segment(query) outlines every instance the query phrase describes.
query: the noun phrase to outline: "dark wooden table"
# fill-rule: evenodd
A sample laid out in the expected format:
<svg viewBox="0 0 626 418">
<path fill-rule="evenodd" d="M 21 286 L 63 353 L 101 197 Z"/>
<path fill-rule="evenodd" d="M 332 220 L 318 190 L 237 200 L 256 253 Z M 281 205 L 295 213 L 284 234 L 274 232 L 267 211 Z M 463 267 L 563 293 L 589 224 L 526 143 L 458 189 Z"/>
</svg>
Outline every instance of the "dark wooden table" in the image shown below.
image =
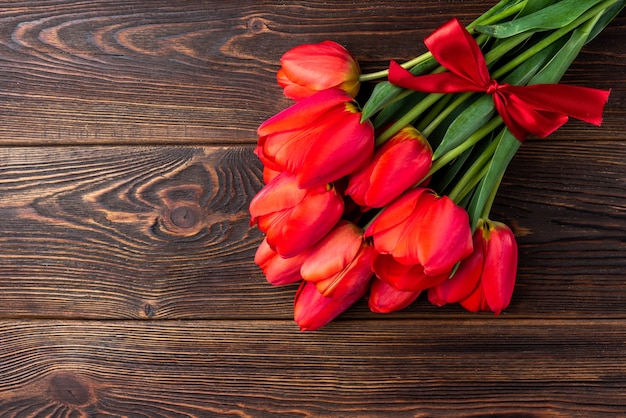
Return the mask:
<svg viewBox="0 0 626 418">
<path fill-rule="evenodd" d="M 297 44 L 332 39 L 350 48 L 366 72 L 384 68 L 390 58 L 404 60 L 425 51 L 421 39 L 453 15 L 468 23 L 492 5 L 494 1 L 272 1 L 4 0 L 0 8 L 0 416 L 7 417 L 407 416 L 611 416 L 626 412 L 626 37 L 624 13 L 582 51 L 562 82 L 613 90 L 601 129 L 573 120 L 547 140 L 528 140 L 509 168 L 494 209 L 495 217 L 512 225 L 520 245 L 519 279 L 511 306 L 500 316 L 468 314 L 457 306 L 435 308 L 422 298 L 406 310 L 390 315 L 372 315 L 363 300 L 320 332 L 301 333 L 292 319 L 293 286 L 276 288 L 269 285 L 251 259 L 262 235 L 249 225 L 248 202 L 261 186 L 261 166 L 252 152 L 257 124 L 289 104 L 274 81 L 280 55 Z"/>
</svg>

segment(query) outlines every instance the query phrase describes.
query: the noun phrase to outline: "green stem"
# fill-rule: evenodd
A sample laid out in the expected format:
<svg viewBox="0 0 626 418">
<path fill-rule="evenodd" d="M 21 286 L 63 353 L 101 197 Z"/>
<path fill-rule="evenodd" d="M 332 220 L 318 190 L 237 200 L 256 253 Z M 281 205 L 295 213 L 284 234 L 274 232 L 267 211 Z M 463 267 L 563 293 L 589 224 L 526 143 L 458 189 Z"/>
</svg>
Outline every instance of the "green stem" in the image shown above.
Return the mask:
<svg viewBox="0 0 626 418">
<path fill-rule="evenodd" d="M 432 133 L 440 124 L 448 116 L 459 106 L 469 98 L 472 93 L 464 93 L 457 97 L 457 99 L 444 109 L 421 131 L 424 136 L 428 138 Z"/>
<path fill-rule="evenodd" d="M 429 125 L 443 113 L 445 112 L 449 104 L 453 97 L 453 95 L 446 95 L 437 102 L 426 115 L 421 118 L 420 123 L 416 125 L 417 130 L 421 132 L 426 138 L 430 135 L 424 133 L 424 129 Z"/>
<path fill-rule="evenodd" d="M 528 0 L 524 0 L 498 13 L 494 14 L 488 13 L 495 9 L 501 4 L 506 2 L 506 0 L 500 2 L 487 12 L 471 23 L 466 27 L 470 32 L 477 25 L 491 25 L 499 22 L 521 11 L 525 6 Z"/>
<path fill-rule="evenodd" d="M 488 163 L 492 158 L 498 145 L 498 141 L 493 141 L 488 146 L 473 163 L 457 183 L 453 189 L 447 194 L 453 201 L 458 202 L 462 200 L 480 181 L 486 174 L 489 167 Z"/>
<path fill-rule="evenodd" d="M 480 219 L 488 219 L 491 211 L 492 206 L 495 200 L 499 187 L 504 176 L 504 171 L 499 178 L 495 183 L 489 195 L 481 212 Z"/>
<path fill-rule="evenodd" d="M 427 52 L 406 62 L 400 65 L 405 69 L 409 69 L 429 59 L 432 59 L 433 57 L 431 52 Z M 372 81 L 377 79 L 384 78 L 388 76 L 388 69 L 383 70 L 372 73 L 362 74 L 359 77 L 359 81 L 362 82 Z"/>
<path fill-rule="evenodd" d="M 375 143 L 375 147 L 380 145 L 390 138 L 401 129 L 410 123 L 425 111 L 440 98 L 445 94 L 434 93 L 427 96 L 415 106 L 412 108 L 378 136 Z"/>
<path fill-rule="evenodd" d="M 500 126 L 503 122 L 500 116 L 495 116 L 486 124 L 477 130 L 462 143 L 460 145 L 444 154 L 440 157 L 434 160 L 430 170 L 426 177 L 427 179 L 429 177 L 465 152 L 488 134 Z"/>
</svg>

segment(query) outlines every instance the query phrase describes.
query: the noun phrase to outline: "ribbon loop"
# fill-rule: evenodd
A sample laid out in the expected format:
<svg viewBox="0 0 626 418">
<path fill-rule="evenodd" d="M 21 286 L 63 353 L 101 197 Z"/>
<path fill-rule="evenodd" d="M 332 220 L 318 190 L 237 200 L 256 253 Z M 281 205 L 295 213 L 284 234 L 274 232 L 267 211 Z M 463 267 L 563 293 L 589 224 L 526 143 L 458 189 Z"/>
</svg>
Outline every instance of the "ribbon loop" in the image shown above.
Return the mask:
<svg viewBox="0 0 626 418">
<path fill-rule="evenodd" d="M 388 77 L 389 82 L 400 87 L 430 93 L 484 92 L 492 96 L 496 109 L 509 129 L 518 140 L 522 141 L 530 134 L 542 137 L 546 137 L 564 124 L 570 116 L 598 126 L 602 123 L 602 113 L 611 90 L 601 90 L 561 84 L 539 84 L 528 86 L 514 86 L 491 79 L 482 51 L 470 33 L 455 18 L 439 28 L 425 39 L 425 44 L 440 64 L 450 71 L 448 72 L 415 76 L 395 62 L 391 60 Z"/>
</svg>

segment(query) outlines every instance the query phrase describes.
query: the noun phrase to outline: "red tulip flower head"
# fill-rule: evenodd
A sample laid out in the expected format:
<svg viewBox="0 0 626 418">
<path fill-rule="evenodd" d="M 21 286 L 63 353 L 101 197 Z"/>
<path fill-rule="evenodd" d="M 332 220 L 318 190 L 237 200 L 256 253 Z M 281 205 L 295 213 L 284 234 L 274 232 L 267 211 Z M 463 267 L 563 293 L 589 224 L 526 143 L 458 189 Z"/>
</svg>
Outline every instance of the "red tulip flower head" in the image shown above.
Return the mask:
<svg viewBox="0 0 626 418">
<path fill-rule="evenodd" d="M 470 312 L 491 311 L 497 315 L 508 306 L 512 297 L 516 276 L 518 258 L 517 245 L 513 232 L 504 224 L 488 220 L 480 220 L 474 235 L 474 252 L 460 264 L 459 268 L 452 278 L 429 290 L 429 299 L 432 303 L 440 306 L 447 303 L 458 302 Z"/>
<path fill-rule="evenodd" d="M 409 125 L 402 129 L 377 149 L 371 162 L 360 170 L 350 175 L 346 194 L 351 196 L 353 200 L 365 209 L 384 207 L 408 189 L 426 176 L 432 164 L 433 153 L 430 145 L 424 136 L 416 129 Z"/>
<path fill-rule="evenodd" d="M 267 120 L 257 130 L 259 137 L 256 153 L 267 168 L 277 171 L 285 171 L 296 175 L 298 186 L 302 188 L 312 188 L 331 183 L 359 169 L 370 161 L 374 150 L 374 127 L 368 119 L 361 124 L 361 113 L 351 97 L 340 89 L 329 89 L 317 93 L 295 104 Z"/>
<path fill-rule="evenodd" d="M 407 192 L 386 207 L 365 232 L 365 236 L 373 237 L 375 249 L 380 253 L 391 256 L 395 262 L 408 266 L 421 265 L 425 275 L 436 276 L 450 273 L 453 267 L 472 252 L 472 236 L 467 212 L 446 196 L 440 197 L 427 188 L 416 188 Z"/>
<path fill-rule="evenodd" d="M 326 41 L 315 44 L 305 44 L 297 46 L 283 54 L 281 61 L 281 68 L 277 74 L 278 84 L 283 87 L 285 96 L 295 100 L 301 100 L 319 91 L 331 88 L 337 88 L 343 90 L 352 97 L 356 96 L 360 87 L 359 75 L 361 71 L 356 60 L 344 47 L 333 41 Z"/>
<path fill-rule="evenodd" d="M 270 248 L 285 258 L 292 257 L 313 245 L 331 230 L 343 214 L 344 204 L 343 198 L 332 185 L 325 185 L 309 189 L 298 188 L 295 176 L 288 173 L 282 173 L 260 190 L 250 203 L 251 224 L 257 223 L 259 229 L 266 234 L 267 242 Z"/>
</svg>

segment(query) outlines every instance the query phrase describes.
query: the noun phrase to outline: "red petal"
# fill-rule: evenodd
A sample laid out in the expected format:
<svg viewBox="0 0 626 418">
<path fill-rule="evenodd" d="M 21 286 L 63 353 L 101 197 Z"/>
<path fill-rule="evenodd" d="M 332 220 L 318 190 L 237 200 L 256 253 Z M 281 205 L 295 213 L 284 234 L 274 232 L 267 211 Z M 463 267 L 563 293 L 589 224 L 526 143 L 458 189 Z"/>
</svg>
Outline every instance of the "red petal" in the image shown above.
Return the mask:
<svg viewBox="0 0 626 418">
<path fill-rule="evenodd" d="M 300 272 L 300 268 L 306 257 L 306 253 L 302 253 L 294 257 L 286 259 L 281 257 L 274 251 L 270 247 L 265 239 L 258 248 L 254 259 L 255 263 L 262 269 L 269 283 L 276 286 L 289 284 L 297 282 L 301 280 Z"/>
<path fill-rule="evenodd" d="M 347 50 L 337 43 L 330 41 L 325 41 L 317 44 L 310 44 L 300 45 L 286 52 L 281 59 L 282 71 L 294 82 L 303 85 L 309 86 L 313 89 L 318 90 L 335 86 L 339 86 L 346 78 L 353 77 L 353 74 L 357 68 L 352 57 Z"/>
<path fill-rule="evenodd" d="M 408 140 L 396 141 L 392 138 L 378 150 L 370 171 L 370 186 L 365 196 L 365 202 L 370 207 L 383 207 L 399 196 L 425 176 L 430 168 L 432 160 L 432 153 L 424 150 L 418 141 L 412 139 Z"/>
<path fill-rule="evenodd" d="M 362 245 L 363 240 L 361 230 L 356 225 L 344 221 L 339 223 L 338 225 L 310 250 L 307 260 L 303 263 L 301 271 L 302 276 L 305 280 L 315 282 L 326 279 L 331 276 L 341 271 L 354 259 Z"/>
<path fill-rule="evenodd" d="M 462 261 L 459 267 L 452 277 L 429 289 L 428 297 L 431 303 L 438 306 L 442 306 L 448 303 L 456 303 L 470 296 L 479 284 L 483 265 L 483 245 L 482 232 L 479 229 L 474 235 L 474 249 L 471 255 Z"/>
<path fill-rule="evenodd" d="M 375 252 L 371 247 L 363 245 L 360 249 L 356 256 L 341 271 L 325 280 L 316 283 L 317 289 L 325 296 L 337 298 L 344 298 L 369 282 L 373 274 L 371 267 Z"/>
<path fill-rule="evenodd" d="M 404 291 L 417 292 L 425 290 L 438 284 L 447 278 L 448 274 L 433 276 L 426 275 L 422 266 L 418 265 L 406 265 L 396 262 L 392 256 L 386 255 L 378 255 L 374 261 L 373 265 L 373 269 L 377 276 L 398 290 Z"/>
<path fill-rule="evenodd" d="M 371 311 L 377 313 L 389 313 L 403 309 L 415 301 L 421 292 L 408 292 L 398 290 L 384 281 L 379 279 L 374 279 L 370 287 L 370 293 L 368 305 Z"/>
<path fill-rule="evenodd" d="M 252 200 L 249 208 L 251 215 L 251 222 L 254 223 L 258 217 L 276 213 L 293 207 L 300 203 L 306 195 L 307 191 L 298 188 L 295 176 L 288 173 L 282 173 L 261 189 Z"/>
<path fill-rule="evenodd" d="M 411 222 L 418 223 L 420 214 L 416 215 L 415 213 L 418 207 L 418 203 L 423 196 L 432 193 L 427 189 L 419 188 L 410 191 L 401 196 L 381 212 L 366 231 L 364 236 L 372 236 L 374 239 L 374 246 L 379 253 L 391 254 L 398 245 L 406 245 L 400 241 L 406 238 L 407 234 L 411 236 L 419 233 L 419 229 L 411 226 Z"/>
<path fill-rule="evenodd" d="M 299 167 L 297 172 L 299 186 L 305 188 L 311 187 L 332 182 L 355 171 L 369 162 L 374 150 L 374 129 L 370 121 L 360 123 L 360 113 L 350 113 L 342 109 L 324 122 L 323 129 L 316 130 L 315 135 L 309 136 L 310 147 L 307 153 L 306 162 Z"/>
<path fill-rule="evenodd" d="M 260 125 L 257 131 L 258 135 L 262 137 L 279 132 L 290 131 L 304 127 L 314 123 L 319 119 L 331 108 L 342 103 L 349 102 L 353 100 L 351 96 L 339 89 L 330 89 L 320 91 L 300 101 L 270 118 Z"/>
<path fill-rule="evenodd" d="M 342 197 L 338 195 L 334 189 L 328 190 L 324 187 L 307 191 L 307 196 L 296 206 L 291 210 L 287 219 L 281 227 L 280 238 L 272 240 L 270 244 L 274 245 L 276 251 L 284 257 L 289 257 L 301 252 L 314 244 L 327 234 L 335 225 L 343 213 L 344 206 Z"/>
<path fill-rule="evenodd" d="M 466 211 L 458 206 L 446 196 L 440 198 L 432 205 L 424 216 L 419 237 L 418 258 L 427 274 L 436 275 L 449 271 L 461 260 L 472 253 L 472 235 L 469 223 L 469 218 Z"/>
<path fill-rule="evenodd" d="M 322 327 L 334 319 L 365 295 L 368 288 L 368 282 L 362 288 L 356 289 L 347 297 L 342 299 L 326 297 L 319 293 L 314 283 L 303 281 L 295 296 L 294 303 L 294 319 L 298 324 L 302 331 L 310 331 L 318 329 Z"/>
</svg>

